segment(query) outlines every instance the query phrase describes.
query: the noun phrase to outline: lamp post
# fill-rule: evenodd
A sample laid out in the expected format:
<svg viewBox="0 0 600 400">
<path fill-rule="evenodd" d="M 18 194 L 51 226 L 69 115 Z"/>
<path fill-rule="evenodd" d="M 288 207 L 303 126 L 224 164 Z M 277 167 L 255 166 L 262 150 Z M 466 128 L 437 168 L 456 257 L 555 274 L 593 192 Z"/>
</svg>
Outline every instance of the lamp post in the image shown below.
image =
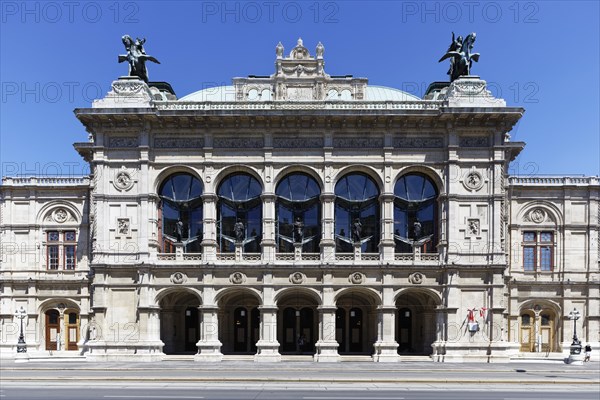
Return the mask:
<svg viewBox="0 0 600 400">
<path fill-rule="evenodd" d="M 580 354 L 582 348 L 581 343 L 578 338 L 577 336 L 576 327 L 576 321 L 580 318 L 581 314 L 577 309 L 572 309 L 574 310 L 569 313 L 569 317 L 572 321 L 573 319 L 574 326 L 573 341 L 570 348 L 570 354 L 573 355 Z"/>
<path fill-rule="evenodd" d="M 15 313 L 16 317 L 20 319 L 20 334 L 18 339 L 17 348 L 17 353 L 27 353 L 27 346 L 24 338 L 23 327 L 23 319 L 26 317 L 27 313 L 25 309 L 24 309 L 22 305 Z"/>
</svg>

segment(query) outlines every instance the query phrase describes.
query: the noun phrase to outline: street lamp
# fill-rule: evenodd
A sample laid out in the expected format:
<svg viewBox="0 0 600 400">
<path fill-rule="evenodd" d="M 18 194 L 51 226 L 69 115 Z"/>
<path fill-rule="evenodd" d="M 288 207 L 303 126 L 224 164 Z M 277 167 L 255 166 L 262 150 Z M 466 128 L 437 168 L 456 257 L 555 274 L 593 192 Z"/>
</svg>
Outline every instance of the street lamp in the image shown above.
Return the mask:
<svg viewBox="0 0 600 400">
<path fill-rule="evenodd" d="M 576 327 L 576 321 L 580 318 L 581 314 L 577 309 L 572 309 L 574 310 L 569 313 L 569 317 L 572 321 L 573 319 L 574 326 L 573 341 L 571 345 L 570 352 L 570 354 L 580 354 L 582 348 L 581 343 L 578 338 L 577 336 Z"/>
<path fill-rule="evenodd" d="M 16 317 L 20 319 L 20 334 L 18 340 L 17 349 L 17 353 L 26 353 L 27 351 L 27 346 L 24 338 L 23 329 L 23 320 L 27 315 L 27 313 L 25 309 L 24 309 L 22 305 L 15 313 Z"/>
</svg>

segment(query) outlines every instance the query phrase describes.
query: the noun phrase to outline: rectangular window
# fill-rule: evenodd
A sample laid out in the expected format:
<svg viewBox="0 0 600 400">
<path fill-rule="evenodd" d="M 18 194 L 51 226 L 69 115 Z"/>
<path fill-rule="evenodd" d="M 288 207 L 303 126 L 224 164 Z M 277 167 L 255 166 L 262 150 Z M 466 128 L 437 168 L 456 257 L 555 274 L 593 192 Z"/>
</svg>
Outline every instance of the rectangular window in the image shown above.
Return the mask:
<svg viewBox="0 0 600 400">
<path fill-rule="evenodd" d="M 70 270 L 74 270 L 76 265 L 76 231 L 67 231 L 63 232 L 55 231 L 46 231 L 47 244 L 47 268 L 50 270 L 57 270 L 61 269 Z"/>
<path fill-rule="evenodd" d="M 523 234 L 523 267 L 524 271 L 540 271 L 549 272 L 553 270 L 554 264 L 554 232 L 548 231 L 537 232 L 531 231 L 525 231 Z"/>
<path fill-rule="evenodd" d="M 75 245 L 65 245 L 64 249 L 65 259 L 65 269 L 71 270 L 75 269 Z"/>
<path fill-rule="evenodd" d="M 523 256 L 523 260 L 524 270 L 527 271 L 534 271 L 535 269 L 535 247 L 524 247 L 523 250 L 524 251 Z"/>
<path fill-rule="evenodd" d="M 536 238 L 536 236 L 535 232 L 524 232 L 523 235 L 523 241 L 526 242 L 535 242 Z"/>
<path fill-rule="evenodd" d="M 48 269 L 55 270 L 59 269 L 59 246 L 57 245 L 49 245 L 47 249 L 48 252 L 47 255 L 48 260 L 47 261 Z"/>
<path fill-rule="evenodd" d="M 541 247 L 540 250 L 540 269 L 543 271 L 551 271 L 552 269 L 552 248 L 549 246 L 545 247 Z"/>
</svg>

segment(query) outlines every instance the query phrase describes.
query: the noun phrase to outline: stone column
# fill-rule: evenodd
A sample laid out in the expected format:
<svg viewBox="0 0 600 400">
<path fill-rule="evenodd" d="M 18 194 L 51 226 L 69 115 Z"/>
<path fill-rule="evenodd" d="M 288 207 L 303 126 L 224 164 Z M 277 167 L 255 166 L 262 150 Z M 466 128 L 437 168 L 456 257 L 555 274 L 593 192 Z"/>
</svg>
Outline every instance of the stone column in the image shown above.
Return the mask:
<svg viewBox="0 0 600 400">
<path fill-rule="evenodd" d="M 398 344 L 395 339 L 395 333 L 397 309 L 395 305 L 383 305 L 378 308 L 377 333 L 377 340 L 374 345 L 374 350 L 373 361 L 378 362 L 399 362 L 399 356 L 397 352 Z"/>
<path fill-rule="evenodd" d="M 216 235 L 217 230 L 216 225 L 216 217 L 217 213 L 216 208 L 217 196 L 213 193 L 206 193 L 202 195 L 203 203 L 203 238 L 202 243 L 203 261 L 215 261 L 216 259 L 217 244 Z"/>
<path fill-rule="evenodd" d="M 444 361 L 445 350 L 445 346 L 447 335 L 446 326 L 447 328 L 447 323 L 446 308 L 443 306 L 437 306 L 435 310 L 436 326 L 436 339 L 432 345 L 432 356 L 434 361 Z"/>
<path fill-rule="evenodd" d="M 261 317 L 260 324 L 260 338 L 256 345 L 257 347 L 257 352 L 254 359 L 257 362 L 281 362 L 281 356 L 279 352 L 279 343 L 277 340 L 277 315 L 278 309 L 276 305 L 264 305 L 259 307 Z"/>
<path fill-rule="evenodd" d="M 335 231 L 334 233 L 335 226 L 334 221 L 335 203 L 334 205 L 335 197 L 334 193 L 323 193 L 320 197 L 322 208 L 322 238 L 320 243 L 322 258 L 325 263 L 331 263 L 335 262 Z"/>
<path fill-rule="evenodd" d="M 202 312 L 201 327 L 200 325 L 201 338 L 197 344 L 198 352 L 194 357 L 194 361 L 205 362 L 218 362 L 222 361 L 223 355 L 220 349 L 222 345 L 218 338 L 218 307 L 215 305 L 203 305 L 198 308 Z"/>
<path fill-rule="evenodd" d="M 264 262 L 275 262 L 275 256 L 276 247 L 275 238 L 275 205 L 276 197 L 274 193 L 266 193 L 260 196 L 263 202 L 263 218 L 261 247 L 262 249 L 262 258 Z"/>
<path fill-rule="evenodd" d="M 322 306 L 318 307 L 319 317 L 319 326 L 318 330 L 319 338 L 316 344 L 315 343 L 316 351 L 314 357 L 314 361 L 319 362 L 339 362 L 340 358 L 337 350 L 339 346 L 338 342 L 336 340 L 336 315 L 337 307 L 333 305 L 329 306 Z"/>
<path fill-rule="evenodd" d="M 66 308 L 59 306 L 58 310 L 59 312 L 59 330 L 57 338 L 57 351 L 62 352 L 67 350 L 68 343 L 67 342 L 68 338 L 68 334 L 67 329 L 65 323 L 65 317 L 64 313 Z"/>
<path fill-rule="evenodd" d="M 381 240 L 379 247 L 383 262 L 384 261 L 391 262 L 395 260 L 394 220 L 394 197 L 393 193 L 384 193 L 380 195 L 381 219 L 381 227 L 382 231 Z"/>
</svg>

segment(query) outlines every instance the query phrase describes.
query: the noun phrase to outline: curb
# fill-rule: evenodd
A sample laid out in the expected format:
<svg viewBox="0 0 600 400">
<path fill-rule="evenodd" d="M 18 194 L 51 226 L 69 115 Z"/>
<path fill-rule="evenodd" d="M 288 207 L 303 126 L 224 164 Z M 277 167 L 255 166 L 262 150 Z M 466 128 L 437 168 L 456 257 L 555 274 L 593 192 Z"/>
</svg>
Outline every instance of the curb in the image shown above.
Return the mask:
<svg viewBox="0 0 600 400">
<path fill-rule="evenodd" d="M 433 383 L 466 384 L 480 384 L 484 383 L 495 384 L 570 384 L 581 385 L 600 384 L 600 380 L 589 382 L 583 382 L 579 380 L 521 380 L 499 379 L 471 379 L 467 380 L 439 379 L 351 379 L 344 378 L 334 379 L 294 378 L 220 378 L 218 379 L 210 378 L 188 377 L 172 378 L 161 378 L 160 382 L 208 382 L 219 383 L 223 382 L 294 383 L 402 383 L 418 383 L 422 384 Z M 16 378 L 3 379 L 3 382 L 20 382 L 43 381 L 92 381 L 96 382 L 109 380 L 109 381 L 132 382 L 130 381 L 143 382 L 156 382 L 157 379 L 153 377 L 85 377 L 81 378 L 75 377 L 22 377 Z"/>
</svg>

